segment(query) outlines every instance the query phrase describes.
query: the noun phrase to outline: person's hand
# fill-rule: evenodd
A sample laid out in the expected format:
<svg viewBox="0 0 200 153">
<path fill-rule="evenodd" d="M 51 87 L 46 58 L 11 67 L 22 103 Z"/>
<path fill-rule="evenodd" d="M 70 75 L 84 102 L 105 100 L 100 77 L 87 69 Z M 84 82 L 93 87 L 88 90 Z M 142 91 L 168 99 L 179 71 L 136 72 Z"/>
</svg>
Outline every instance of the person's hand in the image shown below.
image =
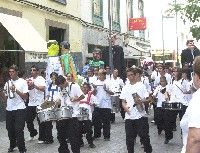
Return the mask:
<svg viewBox="0 0 200 153">
<path fill-rule="evenodd" d="M 72 102 L 76 102 L 78 100 L 78 96 L 74 96 L 76 97 L 71 97 L 70 100 Z"/>
<path fill-rule="evenodd" d="M 16 88 L 14 84 L 10 87 L 10 89 L 12 92 L 16 92 Z"/>
</svg>

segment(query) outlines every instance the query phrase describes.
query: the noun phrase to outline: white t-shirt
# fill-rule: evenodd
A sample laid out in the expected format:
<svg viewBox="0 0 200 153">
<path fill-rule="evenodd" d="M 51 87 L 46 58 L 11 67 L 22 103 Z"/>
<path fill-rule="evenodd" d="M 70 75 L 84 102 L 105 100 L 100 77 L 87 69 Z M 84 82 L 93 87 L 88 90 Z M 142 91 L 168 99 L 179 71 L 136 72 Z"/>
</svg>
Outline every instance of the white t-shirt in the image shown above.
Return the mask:
<svg viewBox="0 0 200 153">
<path fill-rule="evenodd" d="M 96 88 L 97 92 L 96 96 L 99 102 L 99 108 L 110 108 L 110 109 L 112 108 L 111 103 L 111 97 L 103 88 L 104 84 L 106 86 L 107 90 L 110 90 L 110 82 L 107 80 L 102 81 L 98 80 L 93 84 L 98 87 Z"/>
<path fill-rule="evenodd" d="M 51 101 L 53 99 L 55 101 L 59 99 L 60 97 L 60 93 L 59 95 L 60 89 L 60 88 L 56 86 L 58 85 L 53 85 L 53 84 L 49 86 L 46 91 L 46 96 L 49 96 L 49 99 L 47 100 Z"/>
<path fill-rule="evenodd" d="M 110 90 L 115 93 L 117 92 L 121 92 L 121 89 L 124 85 L 123 80 L 118 77 L 117 78 L 117 79 L 112 78 L 110 81 Z"/>
<path fill-rule="evenodd" d="M 162 107 L 162 102 L 167 101 L 165 99 L 165 95 L 161 93 L 161 90 L 165 88 L 166 88 L 166 91 L 168 86 L 163 87 L 160 85 L 158 86 L 157 86 L 153 93 L 153 96 L 156 96 L 157 100 L 157 107 Z"/>
<path fill-rule="evenodd" d="M 126 111 L 125 118 L 126 119 L 132 119 L 132 120 L 141 118 L 142 117 L 145 115 L 145 110 L 144 110 L 141 112 L 138 111 L 136 107 L 132 106 L 135 104 L 132 94 L 135 93 L 136 93 L 141 97 L 139 98 L 143 99 L 147 98 L 149 94 L 148 93 L 146 89 L 146 88 L 142 82 L 137 82 L 137 83 L 133 85 L 130 84 L 126 84 L 122 90 L 120 97 L 120 99 L 122 99 L 126 101 L 127 102 L 127 106 L 131 108 L 129 108 L 130 112 L 128 114 Z"/>
<path fill-rule="evenodd" d="M 75 83 L 69 83 L 69 86 L 67 87 L 62 90 L 61 89 L 60 95 L 61 103 L 61 107 L 69 106 L 73 107 L 73 112 L 72 117 L 77 117 L 78 114 L 80 114 L 79 107 L 79 101 L 75 102 L 71 102 L 70 98 L 79 97 L 82 95 L 84 95 L 82 91 L 81 90 L 79 85 Z"/>
<path fill-rule="evenodd" d="M 93 107 L 94 103 L 95 105 L 99 105 L 96 97 L 92 94 L 90 98 L 89 105 L 88 103 L 80 103 L 82 102 L 89 102 L 87 101 L 88 99 L 88 94 L 86 94 L 84 99 L 81 100 L 79 105 L 79 107 L 83 107 L 88 109 L 89 111 L 89 120 L 92 120 L 92 114 L 94 105 Z"/>
<path fill-rule="evenodd" d="M 170 97 L 170 102 L 179 102 L 186 106 L 188 105 L 188 103 L 184 97 L 184 95 L 183 90 L 184 90 L 182 85 L 181 82 L 182 84 L 182 79 L 178 81 L 173 81 L 173 83 L 174 84 L 170 85 L 170 89 L 169 87 L 167 91 L 169 93 Z"/>
<path fill-rule="evenodd" d="M 28 85 L 26 81 L 24 79 L 20 78 L 14 81 L 15 80 L 9 80 L 9 83 L 7 81 L 4 87 L 4 89 L 6 92 L 7 97 L 8 95 L 7 104 L 6 110 L 9 111 L 21 109 L 25 109 L 26 107 L 23 99 L 15 92 L 14 95 L 15 97 L 11 99 L 9 97 L 8 88 L 9 88 L 9 90 L 12 85 L 12 83 L 13 83 L 16 89 L 23 93 L 28 93 Z M 8 86 L 9 84 L 9 87 Z"/>
<path fill-rule="evenodd" d="M 44 92 L 36 89 L 35 88 L 31 90 L 29 90 L 29 101 L 28 106 L 37 106 L 41 105 L 44 101 Z M 33 77 L 31 79 L 34 83 L 36 86 L 42 86 L 46 87 L 46 83 L 44 78 L 41 76 L 37 76 L 34 80 Z"/>
<path fill-rule="evenodd" d="M 148 77 L 144 76 L 145 77 L 141 77 L 141 80 L 145 86 L 148 92 L 151 93 L 151 88 Z"/>
<path fill-rule="evenodd" d="M 182 130 L 183 138 L 183 145 L 182 152 L 180 153 L 185 153 L 186 149 L 187 140 L 189 128 L 192 127 L 196 128 L 200 128 L 200 109 L 199 111 L 200 105 L 200 89 L 198 89 L 192 96 L 192 98 L 190 102 L 189 103 L 188 108 L 187 108 L 185 113 L 180 123 L 180 126 Z"/>
</svg>

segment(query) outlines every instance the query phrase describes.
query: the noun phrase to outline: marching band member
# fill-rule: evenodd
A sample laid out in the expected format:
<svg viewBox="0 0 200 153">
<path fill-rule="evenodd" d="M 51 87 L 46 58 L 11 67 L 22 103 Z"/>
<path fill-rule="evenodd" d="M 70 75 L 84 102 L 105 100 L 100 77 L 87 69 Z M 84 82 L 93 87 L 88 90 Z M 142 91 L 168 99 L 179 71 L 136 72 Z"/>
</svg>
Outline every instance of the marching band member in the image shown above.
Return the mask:
<svg viewBox="0 0 200 153">
<path fill-rule="evenodd" d="M 52 72 L 50 75 L 50 77 L 52 81 L 47 88 L 46 95 L 46 99 L 44 103 L 43 104 L 46 102 L 51 103 L 52 106 L 56 100 L 57 101 L 59 97 L 59 89 L 55 83 L 55 79 L 59 76 L 58 75 L 56 72 Z M 44 143 L 49 144 L 53 143 L 54 141 L 53 142 L 52 130 L 53 128 L 52 121 L 48 121 L 41 123 L 45 129 L 44 132 Z M 48 107 L 47 109 L 49 109 Z"/>
<path fill-rule="evenodd" d="M 200 105 L 199 101 L 200 97 L 200 58 L 199 56 L 195 58 L 193 65 L 193 69 L 194 73 L 193 78 L 194 85 L 197 89 L 198 90 L 194 93 L 193 93 L 191 101 L 190 101 L 187 109 L 180 123 L 181 129 L 182 129 L 183 139 L 183 145 L 182 152 L 180 153 L 199 153 L 200 147 L 200 119 L 199 121 L 200 115 L 200 110 L 199 112 Z"/>
<path fill-rule="evenodd" d="M 116 69 L 114 69 L 112 77 L 110 80 L 110 89 L 114 94 L 115 95 L 111 95 L 111 99 L 112 101 L 112 97 L 115 96 L 119 97 L 119 93 L 120 93 L 124 85 L 123 80 L 119 77 L 118 76 L 118 70 Z M 114 123 L 115 121 L 115 112 L 112 112 L 111 115 L 111 123 Z M 114 106 L 117 107 L 119 106 L 120 107 L 120 105 L 121 104 L 117 104 L 117 102 L 113 102 L 116 103 L 118 106 Z M 120 100 L 118 99 L 119 101 L 118 102 L 120 103 Z M 123 116 L 123 115 L 121 112 L 122 116 Z"/>
<path fill-rule="evenodd" d="M 73 108 L 72 118 L 63 120 L 57 121 L 56 125 L 57 131 L 57 137 L 60 145 L 58 149 L 58 152 L 61 153 L 69 153 L 68 145 L 66 139 L 68 139 L 69 137 L 72 152 L 75 153 L 80 153 L 80 148 L 79 133 L 79 122 L 77 118 L 77 117 L 79 113 L 79 101 L 83 99 L 84 97 L 83 93 L 81 90 L 79 85 L 75 83 L 68 83 L 66 79 L 61 75 L 60 75 L 56 78 L 55 82 L 57 86 L 61 88 L 60 97 L 61 102 L 60 103 L 61 107 L 70 106 Z"/>
<path fill-rule="evenodd" d="M 110 84 L 106 79 L 106 74 L 105 70 L 101 69 L 100 69 L 98 74 L 99 74 L 98 80 L 95 82 L 94 87 L 94 92 L 97 94 L 94 94 L 97 98 L 99 102 L 99 108 L 96 108 L 95 113 L 95 119 L 93 120 L 94 126 L 94 138 L 98 138 L 101 137 L 101 130 L 103 126 L 103 132 L 104 140 L 106 141 L 110 141 L 110 131 L 111 125 L 110 125 L 111 107 L 112 109 L 111 103 L 111 99 L 110 95 L 113 94 L 110 90 Z"/>
<path fill-rule="evenodd" d="M 4 87 L 4 89 L 5 95 L 7 99 L 6 116 L 6 128 L 8 132 L 8 136 L 10 141 L 10 146 L 8 150 L 8 152 L 13 152 L 15 147 L 18 147 L 20 153 L 25 153 L 26 151 L 24 136 L 24 132 L 25 122 L 26 113 L 25 109 L 26 107 L 24 102 L 28 97 L 28 87 L 27 82 L 23 79 L 18 77 L 18 69 L 16 65 L 12 65 L 9 69 L 9 73 L 11 80 L 7 81 Z"/>
<path fill-rule="evenodd" d="M 155 119 L 158 131 L 158 135 L 160 135 L 163 129 L 165 132 L 165 143 L 168 143 L 169 139 L 171 139 L 170 134 L 172 134 L 167 131 L 171 131 L 172 125 L 171 127 L 171 122 L 173 122 L 171 115 L 174 113 L 169 110 L 164 110 L 166 109 L 162 108 L 162 103 L 169 101 L 169 97 L 167 92 L 165 91 L 169 90 L 166 88 L 170 88 L 167 85 L 167 81 L 165 76 L 162 76 L 160 79 L 160 85 L 156 87 L 156 88 L 153 93 L 153 97 L 154 95 L 157 99 L 157 106 L 155 110 Z"/>
<path fill-rule="evenodd" d="M 79 108 L 81 108 L 82 107 L 87 109 L 89 114 L 89 118 L 88 120 L 80 121 L 79 120 L 80 124 L 80 142 L 81 146 L 84 146 L 84 144 L 82 136 L 84 130 L 82 129 L 85 128 L 86 134 L 86 138 L 88 142 L 90 148 L 94 148 L 97 147 L 93 144 L 93 140 L 92 133 L 93 135 L 92 125 L 92 121 L 91 123 L 92 117 L 92 109 L 93 105 L 99 105 L 97 104 L 97 100 L 96 98 L 93 94 L 91 90 L 91 86 L 87 83 L 84 83 L 82 86 L 82 90 L 85 95 L 85 98 L 81 100 L 80 101 Z"/>
<path fill-rule="evenodd" d="M 147 153 L 152 153 L 152 148 L 150 143 L 149 130 L 148 118 L 145 116 L 145 112 L 144 107 L 142 100 L 146 98 L 148 96 L 148 92 L 146 90 L 145 86 L 141 83 L 140 78 L 141 74 L 141 70 L 136 68 L 129 68 L 127 71 L 127 77 L 130 82 L 130 83 L 125 85 L 121 92 L 120 99 L 122 99 L 122 105 L 126 113 L 125 116 L 125 126 L 126 138 L 126 142 L 128 153 L 133 153 L 134 151 L 134 144 L 135 138 L 139 135 L 141 139 L 140 139 L 142 144 L 144 145 L 144 151 Z"/>
<path fill-rule="evenodd" d="M 39 76 L 39 69 L 37 66 L 33 65 L 31 68 L 31 75 L 32 77 L 30 78 L 31 82 L 29 84 L 29 101 L 26 111 L 27 109 L 27 117 L 26 121 L 28 130 L 30 133 L 30 140 L 33 140 L 34 138 L 38 133 L 36 129 L 34 127 L 34 120 L 37 115 L 36 108 L 42 104 L 44 100 L 44 95 L 46 83 L 45 84 L 45 79 L 41 76 Z M 44 143 L 44 131 L 45 129 L 40 123 L 38 119 L 39 129 L 39 134 L 38 143 Z"/>
</svg>

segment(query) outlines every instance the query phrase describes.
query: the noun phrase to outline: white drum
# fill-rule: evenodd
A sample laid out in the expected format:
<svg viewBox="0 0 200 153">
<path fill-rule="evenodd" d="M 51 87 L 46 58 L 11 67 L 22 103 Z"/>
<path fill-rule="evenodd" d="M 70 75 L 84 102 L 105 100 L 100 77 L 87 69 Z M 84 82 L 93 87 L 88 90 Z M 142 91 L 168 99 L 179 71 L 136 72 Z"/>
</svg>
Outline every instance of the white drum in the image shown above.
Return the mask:
<svg viewBox="0 0 200 153">
<path fill-rule="evenodd" d="M 46 109 L 38 111 L 38 116 L 40 123 L 48 121 L 52 121 L 56 120 L 55 110 L 53 109 Z"/>
<path fill-rule="evenodd" d="M 57 119 L 58 120 L 62 120 L 72 118 L 73 110 L 73 108 L 69 106 L 64 107 L 58 108 L 57 108 L 55 112 Z"/>
<path fill-rule="evenodd" d="M 85 120 L 89 120 L 89 110 L 87 108 L 81 107 L 78 109 L 80 110 L 80 114 L 78 116 L 78 120 L 82 121 Z"/>
</svg>

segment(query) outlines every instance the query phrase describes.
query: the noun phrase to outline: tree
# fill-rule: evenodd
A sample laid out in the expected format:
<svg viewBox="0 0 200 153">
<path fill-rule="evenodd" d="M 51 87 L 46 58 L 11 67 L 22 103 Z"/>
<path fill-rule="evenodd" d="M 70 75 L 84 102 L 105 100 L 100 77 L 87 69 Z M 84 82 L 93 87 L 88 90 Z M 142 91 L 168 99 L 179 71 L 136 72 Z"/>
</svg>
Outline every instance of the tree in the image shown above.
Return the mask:
<svg viewBox="0 0 200 153">
<path fill-rule="evenodd" d="M 170 13 L 171 14 L 177 13 L 180 14 L 181 18 L 182 19 L 184 23 L 189 22 L 191 23 L 190 31 L 192 32 L 192 36 L 198 40 L 200 39 L 200 7 L 200 1 L 198 0 L 184 0 L 184 2 L 180 1 L 183 3 L 179 4 L 175 2 L 177 1 L 175 0 L 173 4 L 170 4 L 170 9 L 168 10 Z"/>
</svg>

